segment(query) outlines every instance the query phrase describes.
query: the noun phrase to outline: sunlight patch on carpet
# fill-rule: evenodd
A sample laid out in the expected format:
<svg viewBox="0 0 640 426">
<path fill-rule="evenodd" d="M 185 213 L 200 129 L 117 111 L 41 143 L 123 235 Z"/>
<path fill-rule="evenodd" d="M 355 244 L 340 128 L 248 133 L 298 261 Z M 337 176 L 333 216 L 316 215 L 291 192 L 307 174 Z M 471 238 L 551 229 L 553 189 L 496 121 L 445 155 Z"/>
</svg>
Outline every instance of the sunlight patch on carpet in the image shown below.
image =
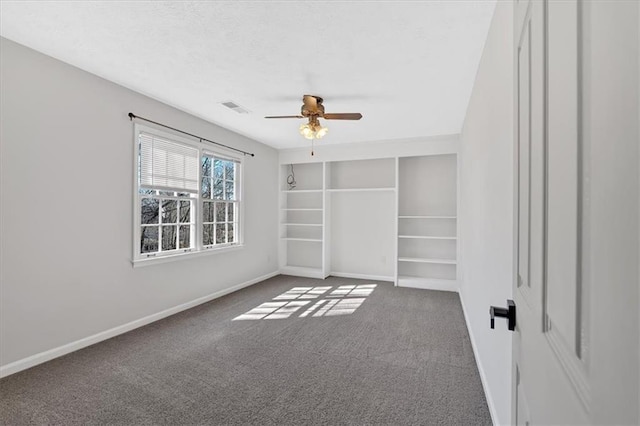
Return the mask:
<svg viewBox="0 0 640 426">
<path fill-rule="evenodd" d="M 369 295 L 374 291 L 376 284 L 368 284 L 364 285 L 349 285 L 339 286 L 331 292 L 333 287 L 329 286 L 305 287 L 295 287 L 273 298 L 271 302 L 266 302 L 233 319 L 235 320 L 287 319 L 298 314 L 298 318 L 348 315 L 353 314 L 364 302 Z M 321 297 L 325 297 L 320 300 L 313 300 Z M 314 301 L 313 305 L 307 306 Z"/>
</svg>

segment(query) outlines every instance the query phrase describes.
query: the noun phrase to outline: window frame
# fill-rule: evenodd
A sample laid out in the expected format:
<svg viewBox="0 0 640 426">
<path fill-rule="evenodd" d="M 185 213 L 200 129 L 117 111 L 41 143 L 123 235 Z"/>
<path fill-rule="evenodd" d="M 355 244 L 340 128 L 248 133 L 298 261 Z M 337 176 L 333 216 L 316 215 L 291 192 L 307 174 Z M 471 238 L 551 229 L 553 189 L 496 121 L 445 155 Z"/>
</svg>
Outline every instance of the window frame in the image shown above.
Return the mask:
<svg viewBox="0 0 640 426">
<path fill-rule="evenodd" d="M 202 197 L 202 181 L 205 177 L 200 175 L 200 191 L 199 195 L 201 208 L 200 211 L 204 216 L 204 203 L 213 203 L 213 221 L 205 222 L 203 217 L 201 223 L 203 232 L 200 237 L 203 237 L 205 224 L 213 226 L 213 244 L 205 245 L 203 240 L 201 246 L 203 250 L 207 250 L 236 245 L 236 241 L 240 240 L 239 236 L 240 232 L 240 217 L 239 212 L 243 211 L 240 205 L 241 197 L 237 189 L 241 186 L 241 178 L 237 166 L 235 170 L 234 177 L 231 181 L 234 185 L 234 192 L 235 196 L 233 200 L 226 199 L 226 184 L 229 180 L 226 176 L 226 168 L 224 171 L 222 182 L 223 197 L 219 199 L 214 197 L 208 198 Z M 217 160 L 237 162 L 241 172 L 242 166 L 237 158 L 219 154 L 213 151 L 205 149 L 200 156 L 200 162 L 205 157 L 211 158 L 211 168 L 212 176 L 206 178 L 211 179 L 210 187 L 213 192 L 215 178 L 215 161 Z M 216 243 L 215 241 L 217 237 L 216 226 L 219 224 L 225 224 L 225 229 L 230 222 L 234 225 L 234 242 Z M 217 203 L 232 204 L 234 205 L 234 221 L 228 222 L 228 207 L 225 207 L 225 221 L 218 221 Z M 200 171 L 203 169 L 201 165 Z"/>
<path fill-rule="evenodd" d="M 244 156 L 228 150 L 199 141 L 194 141 L 176 133 L 139 123 L 134 123 L 133 130 L 133 211 L 133 239 L 131 260 L 134 267 L 148 265 L 218 253 L 233 251 L 243 248 L 244 244 L 244 204 L 243 200 L 244 184 Z M 140 193 L 139 166 L 140 145 L 139 138 L 140 133 L 148 133 L 167 140 L 198 149 L 198 190 L 194 197 L 176 197 L 160 195 L 154 198 L 163 199 L 168 198 L 177 200 L 179 205 L 180 200 L 190 200 L 195 211 L 195 240 L 192 248 L 186 249 L 178 249 L 164 252 L 160 251 L 150 254 L 141 253 L 140 241 L 142 224 L 141 215 L 141 201 L 143 197 Z M 206 199 L 202 195 L 202 160 L 205 156 L 228 160 L 236 162 L 235 179 L 235 196 L 236 200 L 230 201 L 224 199 L 219 201 L 234 203 L 235 235 L 236 241 L 232 243 L 215 244 L 205 246 L 203 242 L 204 226 L 204 204 Z M 158 228 L 162 227 L 162 213 L 160 209 L 158 220 Z M 179 245 L 179 221 L 177 227 Z M 160 248 L 162 243 L 159 237 L 158 242 Z M 159 207 L 161 210 L 162 200 Z"/>
</svg>

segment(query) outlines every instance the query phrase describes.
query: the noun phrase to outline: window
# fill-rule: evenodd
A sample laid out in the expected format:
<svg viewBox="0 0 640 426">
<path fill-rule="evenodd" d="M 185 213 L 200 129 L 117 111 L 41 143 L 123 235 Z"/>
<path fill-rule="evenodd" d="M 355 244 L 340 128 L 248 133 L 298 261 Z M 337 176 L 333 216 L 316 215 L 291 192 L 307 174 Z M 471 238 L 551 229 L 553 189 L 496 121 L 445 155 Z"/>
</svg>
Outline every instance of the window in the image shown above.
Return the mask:
<svg viewBox="0 0 640 426">
<path fill-rule="evenodd" d="M 136 169 L 134 223 L 134 262 L 152 258 L 181 255 L 215 249 L 222 249 L 241 245 L 241 160 L 225 153 L 212 151 L 205 144 L 191 141 L 141 125 L 136 125 Z"/>
<path fill-rule="evenodd" d="M 205 153 L 202 158 L 202 174 L 201 193 L 203 204 L 203 246 L 207 248 L 219 244 L 233 244 L 236 240 L 238 200 L 236 196 L 236 175 L 238 168 L 236 161 L 221 158 Z"/>
</svg>

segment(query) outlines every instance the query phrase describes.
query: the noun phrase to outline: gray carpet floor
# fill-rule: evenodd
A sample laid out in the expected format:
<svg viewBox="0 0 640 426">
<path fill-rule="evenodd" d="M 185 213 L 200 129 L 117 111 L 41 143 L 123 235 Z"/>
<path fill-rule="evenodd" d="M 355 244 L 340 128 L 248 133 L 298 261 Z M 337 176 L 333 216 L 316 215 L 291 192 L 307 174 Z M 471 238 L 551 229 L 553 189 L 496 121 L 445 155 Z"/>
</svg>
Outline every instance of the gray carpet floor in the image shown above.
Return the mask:
<svg viewBox="0 0 640 426">
<path fill-rule="evenodd" d="M 0 425 L 38 424 L 81 425 L 98 424 L 139 425 L 252 424 L 267 425 L 340 424 L 458 424 L 471 425 L 492 424 L 475 362 L 459 299 L 456 293 L 396 288 L 389 283 L 331 277 L 325 280 L 279 276 L 149 325 L 0 380 Z"/>
</svg>

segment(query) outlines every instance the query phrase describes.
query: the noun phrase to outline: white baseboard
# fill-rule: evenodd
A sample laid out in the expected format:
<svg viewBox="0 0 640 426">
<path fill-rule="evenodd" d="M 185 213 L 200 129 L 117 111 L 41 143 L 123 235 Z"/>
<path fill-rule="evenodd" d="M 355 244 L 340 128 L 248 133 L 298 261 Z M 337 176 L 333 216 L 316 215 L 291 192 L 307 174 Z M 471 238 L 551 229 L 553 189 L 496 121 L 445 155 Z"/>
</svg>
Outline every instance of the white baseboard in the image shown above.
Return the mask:
<svg viewBox="0 0 640 426">
<path fill-rule="evenodd" d="M 445 291 L 458 292 L 458 284 L 456 280 L 435 279 L 427 278 L 410 277 L 404 276 L 398 276 L 398 287 L 404 287 L 420 289 L 431 290 Z"/>
<path fill-rule="evenodd" d="M 498 418 L 493 400 L 492 395 L 489 391 L 486 376 L 480 360 L 473 332 L 469 322 L 469 318 L 467 312 L 461 293 L 459 293 L 462 308 L 473 351 L 476 363 L 480 376 L 490 413 L 493 425 L 498 425 L 497 420 Z"/>
<path fill-rule="evenodd" d="M 294 276 L 310 278 L 323 279 L 325 278 L 321 269 L 317 268 L 313 268 L 292 266 L 284 266 L 280 268 L 279 274 L 286 275 Z"/>
<path fill-rule="evenodd" d="M 196 299 L 139 319 L 81 339 L 13 362 L 0 367 L 0 378 L 5 377 L 53 359 L 119 335 L 183 311 L 252 285 L 270 278 L 279 274 L 279 271 L 273 272 Z"/>
<path fill-rule="evenodd" d="M 379 281 L 394 282 L 394 278 L 389 276 L 384 276 L 364 274 L 352 273 L 340 272 L 336 272 L 332 271 L 329 275 L 332 276 L 346 278 L 362 279 Z"/>
</svg>

